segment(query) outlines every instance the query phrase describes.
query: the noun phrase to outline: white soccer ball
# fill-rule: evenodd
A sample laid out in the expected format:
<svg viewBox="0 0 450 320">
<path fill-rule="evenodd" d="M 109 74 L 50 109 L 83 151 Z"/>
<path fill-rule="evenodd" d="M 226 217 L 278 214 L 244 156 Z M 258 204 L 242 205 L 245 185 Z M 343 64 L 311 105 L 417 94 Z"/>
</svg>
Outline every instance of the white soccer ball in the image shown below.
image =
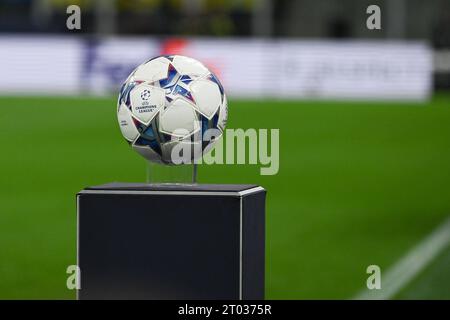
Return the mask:
<svg viewBox="0 0 450 320">
<path fill-rule="evenodd" d="M 121 87 L 117 105 L 117 113 L 119 125 L 122 133 L 125 138 L 137 152 L 150 161 L 167 164 L 192 163 L 212 148 L 213 144 L 220 138 L 226 125 L 228 113 L 227 108 L 227 100 L 222 86 L 217 77 L 200 62 L 188 57 L 177 55 L 156 57 L 142 64 L 135 69 Z"/>
</svg>

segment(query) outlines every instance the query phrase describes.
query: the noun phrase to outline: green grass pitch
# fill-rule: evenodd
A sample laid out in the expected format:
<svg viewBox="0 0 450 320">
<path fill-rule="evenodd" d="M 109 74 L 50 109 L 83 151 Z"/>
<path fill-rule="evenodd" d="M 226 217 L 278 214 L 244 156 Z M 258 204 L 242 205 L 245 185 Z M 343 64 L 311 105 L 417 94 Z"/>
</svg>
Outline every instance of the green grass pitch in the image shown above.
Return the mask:
<svg viewBox="0 0 450 320">
<path fill-rule="evenodd" d="M 450 212 L 450 94 L 440 93 L 427 103 L 272 101 L 229 101 L 229 128 L 280 128 L 280 172 L 274 176 L 260 176 L 258 165 L 230 165 L 200 166 L 199 181 L 203 183 L 257 183 L 267 188 L 267 230 L 266 297 L 278 299 L 349 298 L 365 287 L 367 265 L 376 264 L 385 270 L 443 221 Z M 116 119 L 115 98 L 1 97 L 0 102 L 0 178 L 0 298 L 50 298 L 73 299 L 76 295 L 65 287 L 67 266 L 76 263 L 76 225 L 75 194 L 84 187 L 113 181 L 144 182 L 146 173 L 146 162 L 132 151 L 121 136 Z M 447 252 L 431 266 L 402 292 L 399 297 L 417 297 L 450 298 L 448 289 L 449 270 L 441 265 L 449 260 Z M 437 275 L 447 281 L 437 280 Z"/>
</svg>

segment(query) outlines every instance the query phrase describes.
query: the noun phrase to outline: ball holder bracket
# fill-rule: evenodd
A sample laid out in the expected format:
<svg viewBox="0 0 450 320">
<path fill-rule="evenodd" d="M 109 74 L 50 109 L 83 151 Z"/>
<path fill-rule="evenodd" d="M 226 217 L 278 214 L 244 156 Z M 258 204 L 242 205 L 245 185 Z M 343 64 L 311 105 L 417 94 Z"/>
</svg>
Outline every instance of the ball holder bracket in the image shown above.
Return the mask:
<svg viewBox="0 0 450 320">
<path fill-rule="evenodd" d="M 104 185 L 86 188 L 77 194 L 77 258 L 81 273 L 81 288 L 77 293 L 78 299 L 239 299 L 264 299 L 265 229 L 265 189 L 255 185 L 216 185 L 148 184 L 112 183 Z"/>
</svg>

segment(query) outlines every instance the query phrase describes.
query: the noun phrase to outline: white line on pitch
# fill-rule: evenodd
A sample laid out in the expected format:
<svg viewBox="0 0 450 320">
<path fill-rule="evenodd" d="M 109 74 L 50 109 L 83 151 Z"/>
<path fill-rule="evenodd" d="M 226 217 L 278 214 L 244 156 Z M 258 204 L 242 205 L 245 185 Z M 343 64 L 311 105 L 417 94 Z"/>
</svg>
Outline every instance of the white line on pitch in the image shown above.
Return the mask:
<svg viewBox="0 0 450 320">
<path fill-rule="evenodd" d="M 450 217 L 449 217 L 422 241 L 412 249 L 385 273 L 381 272 L 381 289 L 375 289 L 371 290 L 367 289 L 363 290 L 352 299 L 367 300 L 377 299 L 382 300 L 391 298 L 394 296 L 418 274 L 443 250 L 450 244 Z"/>
</svg>

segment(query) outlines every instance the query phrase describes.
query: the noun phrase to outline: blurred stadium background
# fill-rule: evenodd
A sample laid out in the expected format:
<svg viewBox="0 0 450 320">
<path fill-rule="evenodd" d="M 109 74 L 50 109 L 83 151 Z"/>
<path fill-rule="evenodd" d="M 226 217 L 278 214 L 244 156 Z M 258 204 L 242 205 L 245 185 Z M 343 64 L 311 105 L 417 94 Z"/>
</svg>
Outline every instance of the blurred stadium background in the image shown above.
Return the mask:
<svg viewBox="0 0 450 320">
<path fill-rule="evenodd" d="M 0 299 L 74 299 L 76 294 L 66 288 L 66 266 L 76 263 L 75 250 L 76 232 L 75 193 L 87 186 L 114 181 L 140 182 L 145 180 L 146 162 L 131 151 L 121 136 L 116 120 L 116 97 L 120 84 L 134 67 L 153 56 L 166 53 L 185 54 L 201 60 L 218 74 L 229 96 L 229 128 L 280 128 L 280 170 L 277 176 L 260 176 L 257 166 L 200 166 L 198 179 L 203 183 L 258 183 L 268 189 L 266 285 L 267 299 L 355 298 L 366 287 L 366 267 L 374 263 L 382 267 L 382 288 L 390 287 L 383 279 L 403 261 L 401 272 L 388 279 L 402 283 L 392 292 L 380 291 L 383 298 L 450 299 L 450 247 L 448 243 L 450 197 L 450 2 L 442 0 L 423 1 L 415 0 L 297 0 L 138 0 L 79 0 L 0 0 L 0 177 Z M 68 31 L 66 7 L 73 4 L 81 7 L 81 30 Z M 366 8 L 373 3 L 381 7 L 381 30 L 368 30 Z M 427 247 L 427 240 L 439 226 L 445 235 Z"/>
</svg>

